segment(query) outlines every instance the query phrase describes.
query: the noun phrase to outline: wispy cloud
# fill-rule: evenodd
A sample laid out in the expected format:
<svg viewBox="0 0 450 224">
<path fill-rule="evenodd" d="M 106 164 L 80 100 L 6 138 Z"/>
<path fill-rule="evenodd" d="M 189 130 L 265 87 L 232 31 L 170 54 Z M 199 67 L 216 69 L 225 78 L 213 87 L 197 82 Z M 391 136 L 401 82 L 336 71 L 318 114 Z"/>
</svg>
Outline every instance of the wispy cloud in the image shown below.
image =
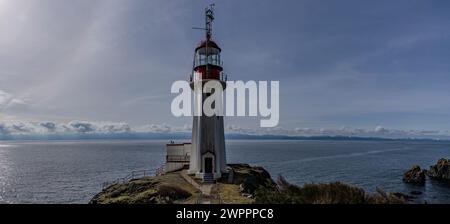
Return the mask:
<svg viewBox="0 0 450 224">
<path fill-rule="evenodd" d="M 17 98 L 11 94 L 2 90 L 0 90 L 0 113 L 1 111 L 10 110 L 8 111 L 14 110 L 23 109 L 27 107 L 28 106 L 26 102 L 24 100 Z"/>
</svg>

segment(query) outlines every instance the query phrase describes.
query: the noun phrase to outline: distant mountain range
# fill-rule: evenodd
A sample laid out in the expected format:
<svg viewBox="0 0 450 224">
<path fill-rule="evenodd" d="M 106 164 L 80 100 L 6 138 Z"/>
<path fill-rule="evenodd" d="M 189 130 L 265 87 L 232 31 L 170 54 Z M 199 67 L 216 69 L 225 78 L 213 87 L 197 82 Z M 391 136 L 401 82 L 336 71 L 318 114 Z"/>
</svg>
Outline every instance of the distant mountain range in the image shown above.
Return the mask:
<svg viewBox="0 0 450 224">
<path fill-rule="evenodd" d="M 166 133 L 139 133 L 100 133 L 78 134 L 61 134 L 39 135 L 0 135 L 0 140 L 185 140 L 191 138 L 191 133 L 186 132 Z M 226 139 L 233 140 L 300 140 L 343 141 L 396 141 L 400 140 L 417 141 L 450 141 L 446 139 L 418 138 L 392 138 L 370 137 L 344 136 L 298 136 L 276 135 L 258 135 L 235 133 L 226 133 Z"/>
</svg>

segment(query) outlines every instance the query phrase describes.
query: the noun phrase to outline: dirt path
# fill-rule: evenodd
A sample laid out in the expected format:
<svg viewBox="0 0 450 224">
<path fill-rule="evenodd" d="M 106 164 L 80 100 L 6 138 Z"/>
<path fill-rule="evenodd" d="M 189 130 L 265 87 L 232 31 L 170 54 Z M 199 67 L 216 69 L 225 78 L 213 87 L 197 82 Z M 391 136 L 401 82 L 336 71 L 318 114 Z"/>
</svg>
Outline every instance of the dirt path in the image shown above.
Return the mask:
<svg viewBox="0 0 450 224">
<path fill-rule="evenodd" d="M 219 195 L 217 190 L 218 186 L 217 184 L 204 184 L 196 182 L 196 181 L 185 172 L 181 172 L 180 175 L 189 183 L 194 187 L 198 189 L 201 192 L 197 199 L 197 203 L 202 204 L 216 204 L 220 203 Z"/>
<path fill-rule="evenodd" d="M 207 196 L 212 196 L 211 193 L 212 195 L 212 190 L 215 185 L 216 184 L 202 184 L 201 187 L 200 191 L 203 192 L 201 193 Z"/>
</svg>

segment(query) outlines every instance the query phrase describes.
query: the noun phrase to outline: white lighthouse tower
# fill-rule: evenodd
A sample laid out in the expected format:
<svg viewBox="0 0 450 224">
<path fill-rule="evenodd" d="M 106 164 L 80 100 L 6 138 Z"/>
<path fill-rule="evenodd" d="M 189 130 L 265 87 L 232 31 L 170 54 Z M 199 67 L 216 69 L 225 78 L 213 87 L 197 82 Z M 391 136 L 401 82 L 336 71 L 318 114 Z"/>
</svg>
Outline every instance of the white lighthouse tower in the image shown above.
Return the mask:
<svg viewBox="0 0 450 224">
<path fill-rule="evenodd" d="M 201 116 L 194 116 L 193 120 L 192 137 L 192 142 L 188 173 L 193 174 L 198 178 L 202 178 L 204 182 L 209 182 L 221 177 L 222 173 L 226 172 L 226 159 L 224 129 L 224 121 L 223 116 L 207 116 L 201 113 Z M 220 82 L 225 90 L 226 84 L 226 78 L 224 74 L 220 56 L 221 50 L 217 43 L 212 40 L 212 23 L 214 19 L 214 11 L 212 6 L 205 10 L 205 28 L 200 28 L 206 31 L 206 39 L 201 42 L 195 50 L 194 62 L 192 74 L 190 78 L 191 87 L 194 92 L 195 98 L 194 103 L 196 108 L 203 108 L 204 100 L 211 94 L 202 92 L 202 88 L 195 87 L 203 87 L 205 83 L 212 80 Z"/>
</svg>

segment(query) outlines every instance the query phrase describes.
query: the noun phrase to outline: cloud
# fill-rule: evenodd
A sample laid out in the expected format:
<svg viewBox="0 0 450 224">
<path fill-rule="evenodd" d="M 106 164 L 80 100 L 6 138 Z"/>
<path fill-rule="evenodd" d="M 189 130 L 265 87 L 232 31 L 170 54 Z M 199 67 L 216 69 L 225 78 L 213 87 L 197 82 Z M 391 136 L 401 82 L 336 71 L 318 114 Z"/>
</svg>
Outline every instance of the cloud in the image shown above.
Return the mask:
<svg viewBox="0 0 450 224">
<path fill-rule="evenodd" d="M 50 132 L 52 132 L 56 131 L 56 129 L 57 125 L 55 123 L 51 122 L 44 122 L 39 124 L 41 125 L 41 126 L 45 128 Z"/>
<path fill-rule="evenodd" d="M 0 121 L 0 135 L 37 135 L 60 134 L 109 134 L 128 133 L 132 131 L 129 125 L 125 123 L 107 122 L 96 122 L 76 121 L 72 121 L 67 123 L 45 122 L 12 121 Z"/>
<path fill-rule="evenodd" d="M 187 124 L 183 126 L 174 126 L 167 124 L 151 124 L 135 127 L 133 127 L 126 123 L 116 122 L 71 121 L 66 123 L 62 122 L 42 121 L 22 121 L 18 120 L 14 121 L 9 120 L 7 121 L 0 121 L 0 137 L 5 136 L 44 135 L 92 135 L 99 134 L 106 135 L 129 134 L 147 134 L 156 133 L 160 134 L 181 133 L 189 133 L 193 127 Z M 422 130 L 407 130 L 391 129 L 380 126 L 371 129 L 367 129 L 344 127 L 337 129 L 332 129 L 322 128 L 318 129 L 310 128 L 296 128 L 292 129 L 280 127 L 274 128 L 260 128 L 254 129 L 241 127 L 236 125 L 229 125 L 225 127 L 225 132 L 231 134 L 264 135 L 272 135 L 300 137 L 325 136 L 371 137 L 388 138 L 419 138 L 442 139 L 450 139 L 450 131 Z"/>
<path fill-rule="evenodd" d="M 42 121 L 31 121 L 10 120 L 6 121 L 0 121 L 0 135 L 35 135 L 64 134 L 102 134 L 147 133 L 163 133 L 186 132 L 190 132 L 192 127 L 192 126 L 186 124 L 186 125 L 179 127 L 163 124 L 150 124 L 137 127 L 131 127 L 129 124 L 121 122 L 101 122 L 79 121 L 71 121 L 66 123 L 62 122 Z"/>
<path fill-rule="evenodd" d="M 17 98 L 11 94 L 5 91 L 1 90 L 0 91 L 0 111 L 9 110 L 17 110 L 26 108 L 28 106 L 26 102 L 24 100 Z"/>
<path fill-rule="evenodd" d="M 343 127 L 338 129 L 328 128 L 321 128 L 317 129 L 311 128 L 299 128 L 289 129 L 280 127 L 264 129 L 265 128 L 255 129 L 248 129 L 233 125 L 226 126 L 226 132 L 233 133 L 243 134 L 266 135 L 274 135 L 297 136 L 302 136 L 306 137 L 315 136 L 338 136 L 361 137 L 369 137 L 392 138 L 431 138 L 435 139 L 442 138 L 450 138 L 450 134 L 449 131 L 425 130 L 409 130 L 391 129 L 380 126 L 378 126 L 373 129 L 363 129 L 359 128 Z"/>
<path fill-rule="evenodd" d="M 168 133 L 172 132 L 173 129 L 174 128 L 166 124 L 151 124 L 149 125 L 145 125 L 137 128 L 138 133 L 139 132 L 150 133 Z"/>
<path fill-rule="evenodd" d="M 96 130 L 94 125 L 92 123 L 84 122 L 74 121 L 76 122 L 70 122 L 69 125 L 74 130 L 77 132 L 82 133 L 87 133 L 94 132 Z"/>
<path fill-rule="evenodd" d="M 174 126 L 166 124 L 147 124 L 149 125 L 145 125 L 134 128 L 132 130 L 136 132 L 143 133 L 166 133 L 185 132 L 191 132 L 192 128 L 192 125 L 185 124 L 184 126 Z"/>
</svg>

